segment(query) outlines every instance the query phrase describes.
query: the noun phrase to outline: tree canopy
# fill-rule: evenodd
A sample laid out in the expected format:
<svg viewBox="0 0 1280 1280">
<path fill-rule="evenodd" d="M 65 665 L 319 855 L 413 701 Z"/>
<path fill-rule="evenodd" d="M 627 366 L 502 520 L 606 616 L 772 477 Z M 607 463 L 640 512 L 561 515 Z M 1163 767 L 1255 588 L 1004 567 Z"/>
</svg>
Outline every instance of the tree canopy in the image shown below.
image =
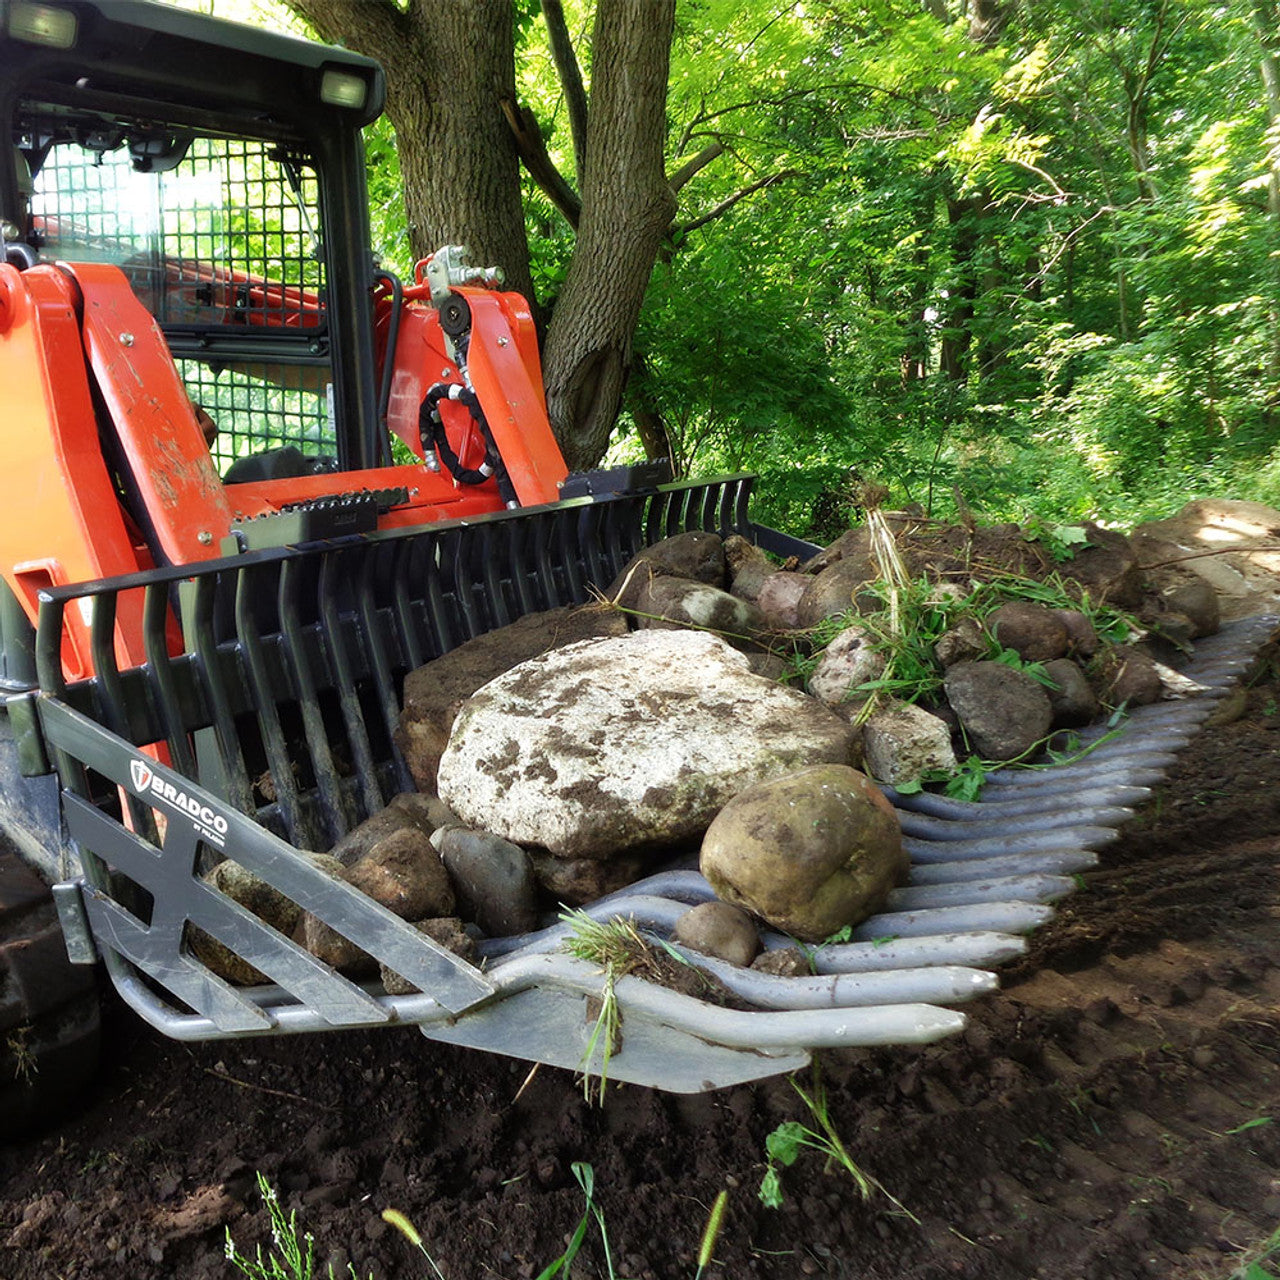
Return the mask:
<svg viewBox="0 0 1280 1280">
<path fill-rule="evenodd" d="M 472 0 L 283 0 L 321 35 L 380 57 L 389 70 L 391 127 L 370 132 L 375 216 L 386 254 L 403 264 L 447 241 L 465 241 L 533 297 L 545 328 L 544 359 L 551 415 L 571 463 L 668 452 L 681 471 L 747 467 L 764 473 L 761 491 L 792 527 L 840 518 L 857 478 L 888 482 L 896 499 L 945 506 L 955 495 L 998 514 L 1051 506 L 1057 515 L 1132 514 L 1226 488 L 1275 500 L 1280 484 L 1280 13 L 1270 0 Z"/>
</svg>

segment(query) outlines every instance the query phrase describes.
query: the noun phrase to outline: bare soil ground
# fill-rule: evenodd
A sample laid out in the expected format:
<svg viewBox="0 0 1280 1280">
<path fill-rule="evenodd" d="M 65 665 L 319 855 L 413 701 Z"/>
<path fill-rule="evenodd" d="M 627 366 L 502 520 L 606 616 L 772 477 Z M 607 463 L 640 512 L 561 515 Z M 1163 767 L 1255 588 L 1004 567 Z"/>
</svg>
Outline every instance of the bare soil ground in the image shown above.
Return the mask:
<svg viewBox="0 0 1280 1280">
<path fill-rule="evenodd" d="M 411 1032 L 182 1046 L 164 1041 L 118 1008 L 109 1016 L 106 1070 L 86 1106 L 42 1139 L 0 1149 L 0 1279 L 219 1279 L 235 1274 L 223 1256 L 224 1227 L 249 1251 L 268 1234 L 254 1173 L 262 1170 L 315 1237 L 319 1277 L 352 1261 L 360 1280 L 428 1277 L 431 1268 L 379 1215 L 392 1205 L 416 1223 L 446 1280 L 532 1277 L 562 1250 L 584 1204 L 570 1164 L 591 1163 L 620 1278 L 692 1278 L 700 1234 L 716 1192 L 728 1187 L 730 1204 L 710 1276 L 1010 1280 L 1039 1276 L 1226 1280 L 1280 1221 L 1280 683 L 1272 666 L 1251 686 L 1242 719 L 1201 732 L 1172 775 L 1006 979 L 1003 993 L 974 1004 L 965 1034 L 927 1049 L 832 1052 L 822 1061 L 832 1119 L 854 1155 L 919 1221 L 914 1223 L 881 1195 L 863 1203 L 850 1179 L 808 1152 L 784 1175 L 785 1207 L 770 1211 L 757 1200 L 767 1132 L 804 1111 L 785 1079 L 687 1099 L 626 1086 L 611 1091 L 604 1109 L 588 1107 L 570 1074 L 543 1068 L 521 1094 L 527 1065 L 429 1043 Z M 595 1244 L 569 1274 L 575 1280 L 606 1274 Z"/>
</svg>

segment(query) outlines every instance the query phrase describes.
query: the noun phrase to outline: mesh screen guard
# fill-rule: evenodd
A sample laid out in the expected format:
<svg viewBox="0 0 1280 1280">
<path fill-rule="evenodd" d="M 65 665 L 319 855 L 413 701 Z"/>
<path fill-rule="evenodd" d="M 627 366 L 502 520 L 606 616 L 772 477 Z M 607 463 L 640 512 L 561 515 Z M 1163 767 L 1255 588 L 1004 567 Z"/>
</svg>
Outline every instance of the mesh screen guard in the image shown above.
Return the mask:
<svg viewBox="0 0 1280 1280">
<path fill-rule="evenodd" d="M 108 262 L 120 267 L 171 343 L 179 372 L 193 401 L 205 409 L 219 428 L 211 453 L 222 471 L 236 458 L 290 444 L 311 458 L 336 451 L 323 303 L 325 274 L 320 242 L 319 182 L 308 159 L 267 141 L 157 133 L 155 128 L 102 121 L 95 127 L 59 116 L 42 126 L 35 114 L 23 142 L 28 154 L 46 153 L 34 176 L 31 212 L 35 239 L 45 260 Z M 227 339 L 239 339 L 229 359 L 217 356 Z M 193 354 L 208 345 L 210 356 Z"/>
</svg>

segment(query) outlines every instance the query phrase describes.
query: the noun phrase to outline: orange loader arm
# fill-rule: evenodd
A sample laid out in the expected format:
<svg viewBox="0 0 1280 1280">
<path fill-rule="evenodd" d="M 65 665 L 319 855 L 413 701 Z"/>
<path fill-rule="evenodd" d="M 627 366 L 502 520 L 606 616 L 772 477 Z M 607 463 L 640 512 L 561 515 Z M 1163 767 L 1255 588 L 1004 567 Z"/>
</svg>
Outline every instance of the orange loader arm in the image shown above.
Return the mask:
<svg viewBox="0 0 1280 1280">
<path fill-rule="evenodd" d="M 225 485 L 218 473 L 163 334 L 118 267 L 101 264 L 17 267 L 0 264 L 0 384 L 6 388 L 9 450 L 3 479 L 4 517 L 0 522 L 0 570 L 33 623 L 40 588 L 134 572 L 161 563 L 190 564 L 224 554 L 234 522 L 340 493 L 404 489 L 409 498 L 378 516 L 379 527 L 401 527 L 498 511 L 505 505 L 494 480 L 466 486 L 424 462 Z M 566 468 L 546 417 L 532 318 L 519 295 L 463 288 L 472 316 L 467 369 L 520 506 L 555 502 Z M 422 399 L 432 384 L 463 380 L 424 289 L 406 289 L 394 349 L 387 426 L 422 460 L 418 421 Z M 486 449 L 475 421 L 462 406 L 446 402 L 441 411 L 450 444 L 463 465 L 474 465 Z M 72 679 L 92 674 L 87 619 L 68 615 L 63 667 Z M 138 603 L 117 618 L 117 645 L 123 662 L 142 663 Z M 314 300 L 297 290 L 298 324 L 307 325 Z"/>
</svg>

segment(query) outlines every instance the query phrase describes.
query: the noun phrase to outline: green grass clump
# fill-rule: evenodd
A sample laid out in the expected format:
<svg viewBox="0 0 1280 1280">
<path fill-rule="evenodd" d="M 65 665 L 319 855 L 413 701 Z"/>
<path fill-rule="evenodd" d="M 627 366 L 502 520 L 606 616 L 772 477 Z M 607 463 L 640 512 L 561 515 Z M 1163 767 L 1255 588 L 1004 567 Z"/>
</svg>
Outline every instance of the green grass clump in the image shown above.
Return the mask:
<svg viewBox="0 0 1280 1280">
<path fill-rule="evenodd" d="M 632 919 L 595 920 L 581 910 L 565 910 L 559 918 L 571 928 L 562 946 L 572 955 L 595 965 L 603 971 L 604 977 L 599 1010 L 581 1062 L 584 1096 L 588 1102 L 596 1101 L 602 1103 L 607 1085 L 609 1063 L 620 1039 L 621 1017 L 615 990 L 616 979 L 629 974 L 653 970 L 652 952 Z M 594 1078 L 589 1067 L 598 1047 L 602 1053 L 599 1076 Z"/>
</svg>

